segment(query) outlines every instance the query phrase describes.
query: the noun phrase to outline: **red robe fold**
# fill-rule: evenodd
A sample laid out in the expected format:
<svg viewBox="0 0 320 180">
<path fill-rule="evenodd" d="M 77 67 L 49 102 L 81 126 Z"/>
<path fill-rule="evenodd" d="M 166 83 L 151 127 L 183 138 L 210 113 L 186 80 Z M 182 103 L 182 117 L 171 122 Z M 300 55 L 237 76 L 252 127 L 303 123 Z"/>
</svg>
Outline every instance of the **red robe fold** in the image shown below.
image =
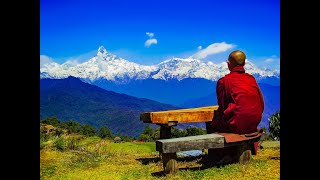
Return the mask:
<svg viewBox="0 0 320 180">
<path fill-rule="evenodd" d="M 219 107 L 216 113 L 215 117 L 210 125 L 210 132 L 226 132 L 230 133 L 243 134 L 252 133 L 257 131 L 257 127 L 261 120 L 264 107 L 264 101 L 262 93 L 255 79 L 251 74 L 245 73 L 243 66 L 237 66 L 232 69 L 230 73 L 219 79 L 217 83 L 216 92 Z"/>
</svg>

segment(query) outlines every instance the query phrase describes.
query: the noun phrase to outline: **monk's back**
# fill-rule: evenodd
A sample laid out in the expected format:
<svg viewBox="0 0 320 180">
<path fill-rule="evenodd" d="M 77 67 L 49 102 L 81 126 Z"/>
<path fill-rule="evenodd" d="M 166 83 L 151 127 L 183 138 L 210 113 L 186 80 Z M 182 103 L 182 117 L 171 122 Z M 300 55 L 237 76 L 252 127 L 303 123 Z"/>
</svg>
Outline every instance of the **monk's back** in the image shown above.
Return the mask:
<svg viewBox="0 0 320 180">
<path fill-rule="evenodd" d="M 264 106 L 263 103 L 262 95 L 254 77 L 246 73 L 233 72 L 225 76 L 226 81 L 229 90 L 230 95 L 234 102 L 232 104 L 233 108 L 233 115 L 229 121 L 229 123 L 234 132 L 241 133 L 248 133 L 255 132 L 257 127 L 261 120 Z"/>
</svg>

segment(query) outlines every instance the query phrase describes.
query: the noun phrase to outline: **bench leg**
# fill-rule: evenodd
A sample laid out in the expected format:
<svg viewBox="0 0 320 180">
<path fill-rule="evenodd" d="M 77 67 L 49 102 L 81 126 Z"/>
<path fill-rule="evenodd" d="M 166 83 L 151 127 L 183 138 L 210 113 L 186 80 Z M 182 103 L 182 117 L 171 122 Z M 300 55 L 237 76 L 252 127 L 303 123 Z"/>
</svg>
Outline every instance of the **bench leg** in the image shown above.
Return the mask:
<svg viewBox="0 0 320 180">
<path fill-rule="evenodd" d="M 238 146 L 238 156 L 239 154 L 238 162 L 241 164 L 245 164 L 251 161 L 252 159 L 252 149 L 251 145 L 241 145 L 243 146 Z"/>
<path fill-rule="evenodd" d="M 177 161 L 176 162 L 177 157 L 176 153 L 162 153 L 162 159 L 164 171 L 166 174 L 173 173 L 173 174 L 178 172 L 179 170 L 178 166 Z"/>
<path fill-rule="evenodd" d="M 250 161 L 252 158 L 252 145 L 249 144 L 247 145 L 233 146 L 229 147 L 213 149 L 208 149 L 208 155 L 211 160 L 212 161 L 217 164 L 221 165 L 222 164 L 226 164 L 237 163 L 244 164 L 250 162 Z"/>
</svg>

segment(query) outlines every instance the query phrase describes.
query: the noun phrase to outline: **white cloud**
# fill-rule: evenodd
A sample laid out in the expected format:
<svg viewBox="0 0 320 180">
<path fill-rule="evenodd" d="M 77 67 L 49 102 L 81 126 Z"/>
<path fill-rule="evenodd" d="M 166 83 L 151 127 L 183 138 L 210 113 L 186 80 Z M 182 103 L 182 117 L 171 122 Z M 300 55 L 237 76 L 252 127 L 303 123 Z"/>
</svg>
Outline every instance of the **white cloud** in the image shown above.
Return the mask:
<svg viewBox="0 0 320 180">
<path fill-rule="evenodd" d="M 45 55 L 40 55 L 40 68 L 44 67 L 46 64 L 54 63 L 53 59 Z"/>
<path fill-rule="evenodd" d="M 146 33 L 149 37 L 149 39 L 145 41 L 145 47 L 149 47 L 153 44 L 157 44 L 157 39 L 153 38 L 154 34 L 155 33 L 147 32 Z"/>
<path fill-rule="evenodd" d="M 268 58 L 263 61 L 266 63 L 270 63 L 274 61 L 274 59 L 272 58 Z"/>
<path fill-rule="evenodd" d="M 202 46 L 198 46 L 198 49 L 201 50 L 202 48 Z"/>
<path fill-rule="evenodd" d="M 202 49 L 193 55 L 191 56 L 194 58 L 199 59 L 203 59 L 210 55 L 214 54 L 218 54 L 219 53 L 224 52 L 236 46 L 232 44 L 228 44 L 224 42 L 220 42 L 222 43 L 214 43 L 203 49 Z"/>
<path fill-rule="evenodd" d="M 157 39 L 156 39 L 152 38 L 154 39 L 149 39 L 145 42 L 145 46 L 148 47 L 149 47 L 153 44 L 157 44 Z"/>
<path fill-rule="evenodd" d="M 152 38 L 154 35 L 154 33 L 146 32 L 146 34 L 150 37 L 148 38 Z"/>
<path fill-rule="evenodd" d="M 261 68 L 270 69 L 279 70 L 280 68 L 280 57 L 279 57 L 275 55 L 271 55 L 273 56 L 265 57 L 259 57 L 254 60 L 255 65 L 256 65 Z"/>
</svg>

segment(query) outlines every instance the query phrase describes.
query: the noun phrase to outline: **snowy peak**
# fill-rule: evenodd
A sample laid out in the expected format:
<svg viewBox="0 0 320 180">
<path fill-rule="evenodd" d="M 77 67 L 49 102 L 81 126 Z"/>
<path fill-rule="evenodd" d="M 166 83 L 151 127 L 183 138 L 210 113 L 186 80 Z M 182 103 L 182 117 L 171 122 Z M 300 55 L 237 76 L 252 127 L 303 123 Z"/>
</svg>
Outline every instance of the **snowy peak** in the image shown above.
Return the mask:
<svg viewBox="0 0 320 180">
<path fill-rule="evenodd" d="M 61 65 L 53 62 L 40 68 L 40 78 L 54 78 L 59 79 L 71 76 L 88 80 L 93 81 L 100 79 L 104 79 L 124 83 L 132 80 L 143 79 L 150 79 L 148 78 L 165 80 L 174 79 L 181 80 L 187 78 L 202 78 L 214 81 L 217 80 L 229 72 L 226 62 L 224 62 L 217 64 L 209 61 L 205 62 L 191 57 L 187 58 L 178 58 L 174 57 L 164 61 L 156 65 L 147 66 L 128 61 L 108 52 L 103 46 L 100 46 L 97 52 L 97 55 L 85 62 L 81 63 L 74 63 L 66 62 Z M 248 60 L 245 66 L 246 72 L 247 72 L 259 78 L 272 77 L 279 77 L 279 71 L 258 68 Z"/>
<path fill-rule="evenodd" d="M 103 46 L 100 46 L 97 52 L 97 55 L 95 56 L 97 60 L 106 61 L 112 61 L 118 59 L 122 59 L 117 56 L 108 52 L 107 51 Z"/>
<path fill-rule="evenodd" d="M 102 46 L 100 46 L 97 53 L 97 56 L 106 56 L 107 52 L 107 50 Z"/>
</svg>

